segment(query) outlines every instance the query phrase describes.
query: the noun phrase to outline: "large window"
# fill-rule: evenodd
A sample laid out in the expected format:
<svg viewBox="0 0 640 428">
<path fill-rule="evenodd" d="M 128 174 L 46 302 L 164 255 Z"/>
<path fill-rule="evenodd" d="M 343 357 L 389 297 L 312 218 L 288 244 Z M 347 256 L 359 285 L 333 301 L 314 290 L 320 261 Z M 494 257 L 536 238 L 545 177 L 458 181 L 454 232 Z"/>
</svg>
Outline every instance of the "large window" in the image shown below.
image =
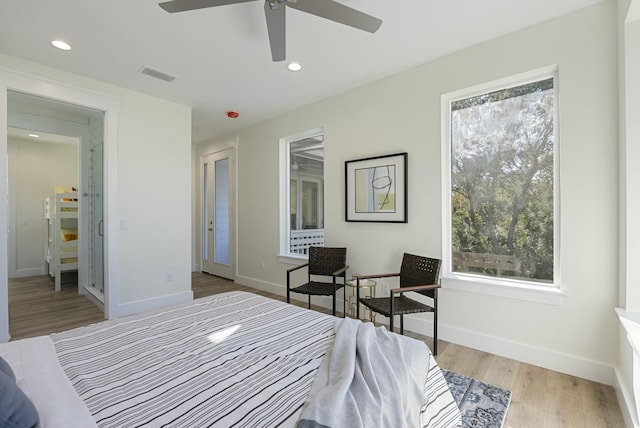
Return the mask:
<svg viewBox="0 0 640 428">
<path fill-rule="evenodd" d="M 324 139 L 321 131 L 313 131 L 302 136 L 292 137 L 284 140 L 286 159 L 286 169 L 288 188 L 286 193 L 288 196 L 287 211 L 286 215 L 287 221 L 286 239 L 282 248 L 284 254 L 306 255 L 310 246 L 324 246 L 324 205 L 323 201 L 324 189 Z"/>
<path fill-rule="evenodd" d="M 454 274 L 499 278 L 503 280 L 554 285 L 556 220 L 555 197 L 556 79 L 552 74 L 514 85 L 507 85 L 487 91 L 462 94 L 447 100 L 450 154 L 449 164 L 448 239 L 448 270 Z"/>
</svg>

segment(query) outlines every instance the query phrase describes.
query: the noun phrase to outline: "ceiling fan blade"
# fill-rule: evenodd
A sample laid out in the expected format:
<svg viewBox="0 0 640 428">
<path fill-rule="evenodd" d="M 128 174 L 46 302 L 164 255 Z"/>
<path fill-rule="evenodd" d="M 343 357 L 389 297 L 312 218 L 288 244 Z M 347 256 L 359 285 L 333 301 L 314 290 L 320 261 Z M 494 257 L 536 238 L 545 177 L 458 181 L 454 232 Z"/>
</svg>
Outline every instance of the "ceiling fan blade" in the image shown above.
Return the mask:
<svg viewBox="0 0 640 428">
<path fill-rule="evenodd" d="M 254 0 L 173 0 L 159 3 L 159 6 L 167 12 L 172 13 L 187 11 L 224 5 L 248 2 Z"/>
<path fill-rule="evenodd" d="M 286 32 L 285 9 L 284 3 L 269 4 L 270 2 L 266 0 L 264 8 L 272 57 L 273 62 L 282 61 L 286 58 Z"/>
<path fill-rule="evenodd" d="M 293 1 L 286 1 L 287 6 L 308 13 L 349 26 L 372 33 L 376 32 L 383 21 L 357 10 L 331 0 L 295 0 Z"/>
</svg>

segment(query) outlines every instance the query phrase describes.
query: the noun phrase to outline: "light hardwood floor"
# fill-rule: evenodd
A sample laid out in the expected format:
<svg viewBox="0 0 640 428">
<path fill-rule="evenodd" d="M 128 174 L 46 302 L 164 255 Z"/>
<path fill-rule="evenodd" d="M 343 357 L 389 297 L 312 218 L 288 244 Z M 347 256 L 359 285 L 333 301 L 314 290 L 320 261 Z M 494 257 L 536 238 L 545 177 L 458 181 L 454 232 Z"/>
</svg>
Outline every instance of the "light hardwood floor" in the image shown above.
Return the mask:
<svg viewBox="0 0 640 428">
<path fill-rule="evenodd" d="M 52 333 L 104 320 L 103 312 L 94 304 L 86 298 L 77 294 L 77 273 L 72 272 L 61 275 L 61 292 L 54 292 L 54 280 L 48 276 L 40 276 L 9 279 L 9 330 L 12 340 Z"/>
<path fill-rule="evenodd" d="M 442 367 L 512 391 L 512 400 L 503 428 L 554 428 L 558 427 L 581 428 L 621 428 L 625 426 L 613 387 L 552 371 L 488 353 L 441 341 L 439 347 L 438 364 Z M 9 280 L 10 332 L 13 339 L 35 336 L 68 329 L 102 320 L 102 312 L 86 298 L 78 295 L 73 276 L 64 280 L 61 293 L 53 291 L 53 281 L 45 276 Z M 196 298 L 233 290 L 241 290 L 253 292 L 283 301 L 284 297 L 237 285 L 230 281 L 213 276 L 195 273 L 192 277 L 192 289 Z M 426 342 L 430 347 L 431 339 L 420 335 L 407 334 Z M 313 309 L 328 313 L 324 308 L 312 306 Z"/>
</svg>

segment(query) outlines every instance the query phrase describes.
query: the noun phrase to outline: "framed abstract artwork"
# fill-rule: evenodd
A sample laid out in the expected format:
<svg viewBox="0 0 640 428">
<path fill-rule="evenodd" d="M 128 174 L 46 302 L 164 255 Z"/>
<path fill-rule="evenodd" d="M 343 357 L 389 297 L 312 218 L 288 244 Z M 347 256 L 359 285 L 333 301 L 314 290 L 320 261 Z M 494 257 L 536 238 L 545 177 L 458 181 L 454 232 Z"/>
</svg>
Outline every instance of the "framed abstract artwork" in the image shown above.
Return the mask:
<svg viewBox="0 0 640 428">
<path fill-rule="evenodd" d="M 346 221 L 357 222 L 382 222 L 407 223 L 407 153 L 397 153 L 395 154 L 345 161 L 345 171 Z"/>
</svg>

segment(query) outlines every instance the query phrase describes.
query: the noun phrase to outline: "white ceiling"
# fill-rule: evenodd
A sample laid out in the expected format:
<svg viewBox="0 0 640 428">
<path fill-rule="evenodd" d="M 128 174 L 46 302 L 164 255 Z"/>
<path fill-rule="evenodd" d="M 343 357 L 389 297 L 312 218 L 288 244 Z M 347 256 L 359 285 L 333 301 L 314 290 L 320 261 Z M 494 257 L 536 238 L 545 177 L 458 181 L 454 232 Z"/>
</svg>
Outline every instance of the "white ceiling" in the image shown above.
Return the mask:
<svg viewBox="0 0 640 428">
<path fill-rule="evenodd" d="M 371 34 L 287 8 L 287 61 L 274 64 L 271 60 L 262 0 L 174 14 L 164 12 L 154 0 L 0 0 L 0 52 L 121 86 L 193 107 L 193 142 L 197 143 L 230 133 L 296 108 L 413 67 L 464 48 L 601 1 L 595 0 L 340 0 L 340 2 L 382 19 L 383 23 L 377 33 Z M 139 73 L 144 65 L 178 77 L 171 84 Z M 54 39 L 64 39 L 74 48 L 67 52 L 53 48 L 49 42 Z M 285 68 L 289 60 L 300 61 L 305 68 L 294 74 Z M 239 111 L 240 118 L 228 119 L 225 113 L 230 110 Z"/>
</svg>

